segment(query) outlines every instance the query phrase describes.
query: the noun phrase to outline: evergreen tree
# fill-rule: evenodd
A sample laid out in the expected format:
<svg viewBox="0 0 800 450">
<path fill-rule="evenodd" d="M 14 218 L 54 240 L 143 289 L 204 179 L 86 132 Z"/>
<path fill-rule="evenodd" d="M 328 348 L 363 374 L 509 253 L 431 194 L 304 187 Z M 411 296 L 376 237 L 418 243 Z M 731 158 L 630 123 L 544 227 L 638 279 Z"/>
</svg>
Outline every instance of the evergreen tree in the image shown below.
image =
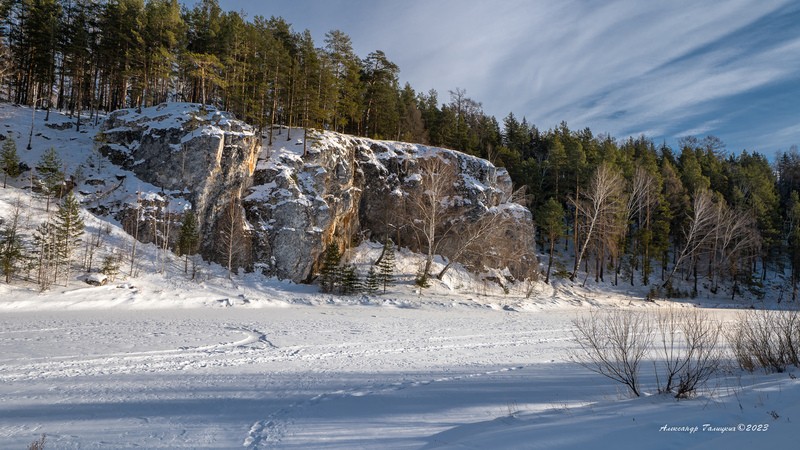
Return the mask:
<svg viewBox="0 0 800 450">
<path fill-rule="evenodd" d="M 64 181 L 64 174 L 62 170 L 62 162 L 58 154 L 52 146 L 42 156 L 36 166 L 36 170 L 38 175 L 41 189 L 47 200 L 47 206 L 46 210 L 49 212 L 50 200 L 53 196 L 60 197 Z"/>
<path fill-rule="evenodd" d="M 392 285 L 394 282 L 394 274 L 396 269 L 396 265 L 394 244 L 392 240 L 388 239 L 385 243 L 383 249 L 383 254 L 378 264 L 378 282 L 383 288 L 383 292 L 385 293 L 388 286 Z"/>
<path fill-rule="evenodd" d="M 342 277 L 341 270 L 339 263 L 341 256 L 338 245 L 334 242 L 331 242 L 326 246 L 320 271 L 320 287 L 323 292 L 328 293 L 332 293 L 340 286 Z"/>
<path fill-rule="evenodd" d="M 121 256 L 115 253 L 111 253 L 103 258 L 101 272 L 108 277 L 109 281 L 113 282 L 118 275 L 120 270 L 121 264 Z"/>
<path fill-rule="evenodd" d="M 10 218 L 5 223 L 0 219 L 0 268 L 5 276 L 6 283 L 10 283 L 11 278 L 19 269 L 19 265 L 25 258 L 25 251 L 23 242 L 19 232 L 19 223 L 21 208 L 21 204 L 18 202 L 12 209 Z"/>
<path fill-rule="evenodd" d="M 555 247 L 556 241 L 564 234 L 564 220 L 565 212 L 560 202 L 551 196 L 538 211 L 536 219 L 539 227 L 543 235 L 547 236 L 549 244 L 548 261 L 545 282 L 549 284 L 551 270 L 554 257 Z"/>
<path fill-rule="evenodd" d="M 188 274 L 188 261 L 189 255 L 194 254 L 197 250 L 200 238 L 198 221 L 194 212 L 190 210 L 185 213 L 182 221 L 178 243 L 180 254 L 185 257 L 184 272 Z"/>
<path fill-rule="evenodd" d="M 15 141 L 9 135 L 3 143 L 2 152 L 0 155 L 0 164 L 2 164 L 2 170 L 4 174 L 4 180 L 3 187 L 6 188 L 6 182 L 8 177 L 15 178 L 20 175 L 19 165 L 20 161 L 17 154 Z"/>
<path fill-rule="evenodd" d="M 358 274 L 356 266 L 352 264 L 348 264 L 341 270 L 341 290 L 342 294 L 347 295 L 355 294 L 361 291 L 363 287 L 361 280 Z"/>
<path fill-rule="evenodd" d="M 75 250 L 79 248 L 85 226 L 80 211 L 80 206 L 74 194 L 70 193 L 64 198 L 54 216 L 53 225 L 56 248 L 56 254 L 60 265 L 63 264 L 66 277 L 65 282 L 68 282 L 71 270 L 71 264 Z"/>
<path fill-rule="evenodd" d="M 364 287 L 365 292 L 369 294 L 373 294 L 377 293 L 380 288 L 380 284 L 379 273 L 375 270 L 375 266 L 371 266 L 367 274 L 365 282 Z"/>
</svg>

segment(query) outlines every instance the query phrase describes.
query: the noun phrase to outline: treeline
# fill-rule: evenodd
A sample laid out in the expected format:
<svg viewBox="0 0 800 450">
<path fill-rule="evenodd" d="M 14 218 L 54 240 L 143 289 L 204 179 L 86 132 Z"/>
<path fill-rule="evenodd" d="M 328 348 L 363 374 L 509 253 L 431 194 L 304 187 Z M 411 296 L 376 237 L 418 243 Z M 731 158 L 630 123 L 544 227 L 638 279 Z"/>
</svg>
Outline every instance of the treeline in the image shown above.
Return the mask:
<svg viewBox="0 0 800 450">
<path fill-rule="evenodd" d="M 517 187 L 526 187 L 537 222 L 537 236 L 548 258 L 545 277 L 558 276 L 640 284 L 662 287 L 665 294 L 696 294 L 700 281 L 716 292 L 723 281 L 732 283 L 734 296 L 742 282 L 756 290 L 770 273 L 781 273 L 790 264 L 792 298 L 796 298 L 800 267 L 800 158 L 795 150 L 779 156 L 773 165 L 761 153 L 726 154 L 724 144 L 714 137 L 681 139 L 676 150 L 643 137 L 620 140 L 605 135 L 595 136 L 590 129 L 570 130 L 566 123 L 545 131 L 510 112 L 501 122 L 483 112 L 481 104 L 456 87 L 444 102 L 436 91 L 417 92 L 409 85 L 399 86 L 399 68 L 380 49 L 359 58 L 347 34 L 337 30 L 328 32 L 322 45 L 315 44 L 309 31 L 296 32 L 282 18 L 246 17 L 239 13 L 222 11 L 216 0 L 202 0 L 190 9 L 173 0 L 0 0 L 2 35 L 0 42 L 0 87 L 8 100 L 21 104 L 65 110 L 80 117 L 125 107 L 143 107 L 174 100 L 213 104 L 266 131 L 276 124 L 327 129 L 377 138 L 400 140 L 452 148 L 485 158 L 507 169 Z M 691 283 L 675 283 L 682 278 Z"/>
</svg>

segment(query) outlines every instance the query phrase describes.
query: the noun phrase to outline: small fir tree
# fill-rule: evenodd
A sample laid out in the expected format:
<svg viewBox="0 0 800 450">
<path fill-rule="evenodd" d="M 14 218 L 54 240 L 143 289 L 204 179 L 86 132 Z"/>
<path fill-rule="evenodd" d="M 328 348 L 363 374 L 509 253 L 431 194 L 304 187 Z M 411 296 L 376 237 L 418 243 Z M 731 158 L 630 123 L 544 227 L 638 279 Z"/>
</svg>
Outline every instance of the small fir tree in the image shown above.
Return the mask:
<svg viewBox="0 0 800 450">
<path fill-rule="evenodd" d="M 3 142 L 2 152 L 0 155 L 0 164 L 2 164 L 2 168 L 4 175 L 3 187 L 6 188 L 7 179 L 8 177 L 15 178 L 20 175 L 20 170 L 19 165 L 20 161 L 16 149 L 15 141 L 10 136 Z"/>
<path fill-rule="evenodd" d="M 121 257 L 115 253 L 112 253 L 104 257 L 102 265 L 101 272 L 108 277 L 109 281 L 113 282 L 118 275 L 120 270 L 121 262 Z"/>
<path fill-rule="evenodd" d="M 378 263 L 378 276 L 379 284 L 383 289 L 384 294 L 388 286 L 391 286 L 394 282 L 394 275 L 396 268 L 396 263 L 394 245 L 392 240 L 388 239 L 384 245 L 382 257 Z"/>
<path fill-rule="evenodd" d="M 62 187 L 64 180 L 64 175 L 62 171 L 62 161 L 53 147 L 43 154 L 36 166 L 36 170 L 39 178 L 41 189 L 47 199 L 47 206 L 46 210 L 49 212 L 50 200 L 53 196 L 60 197 Z"/>
<path fill-rule="evenodd" d="M 0 220 L 0 260 L 0 268 L 5 276 L 6 283 L 10 283 L 11 277 L 19 270 L 20 264 L 25 258 L 25 248 L 19 232 L 19 223 L 20 209 L 18 204 L 12 212 L 9 220 L 5 223 Z"/>
<path fill-rule="evenodd" d="M 362 288 L 362 283 L 357 271 L 356 266 L 352 264 L 348 264 L 342 269 L 341 282 L 341 292 L 345 295 L 352 295 L 361 292 Z"/>
<path fill-rule="evenodd" d="M 375 294 L 379 291 L 381 283 L 379 277 L 379 273 L 375 270 L 375 266 L 371 266 L 367 274 L 366 279 L 364 286 L 364 291 L 369 294 Z"/>
<path fill-rule="evenodd" d="M 55 215 L 53 224 L 57 249 L 57 257 L 64 265 L 67 282 L 69 278 L 71 263 L 76 249 L 80 247 L 81 238 L 84 233 L 85 225 L 80 213 L 80 207 L 75 195 L 71 193 L 64 198 Z"/>
<path fill-rule="evenodd" d="M 322 264 L 320 271 L 320 286 L 322 291 L 328 293 L 332 293 L 339 287 L 341 279 L 341 270 L 339 263 L 341 256 L 338 246 L 335 242 L 331 242 L 326 247 Z"/>
<path fill-rule="evenodd" d="M 200 238 L 198 221 L 194 212 L 190 210 L 185 213 L 182 223 L 178 242 L 181 255 L 185 256 L 184 272 L 188 274 L 188 263 L 189 255 L 196 253 L 199 243 Z"/>
</svg>

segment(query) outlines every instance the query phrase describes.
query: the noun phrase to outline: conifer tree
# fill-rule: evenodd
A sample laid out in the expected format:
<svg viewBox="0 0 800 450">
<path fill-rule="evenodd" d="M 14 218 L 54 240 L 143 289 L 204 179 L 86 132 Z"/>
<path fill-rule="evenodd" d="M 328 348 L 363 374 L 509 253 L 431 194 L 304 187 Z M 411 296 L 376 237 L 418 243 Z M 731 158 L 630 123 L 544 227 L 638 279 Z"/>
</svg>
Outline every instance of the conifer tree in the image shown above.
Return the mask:
<svg viewBox="0 0 800 450">
<path fill-rule="evenodd" d="M 52 147 L 42 155 L 36 166 L 36 170 L 39 176 L 41 188 L 47 199 L 47 206 L 46 210 L 49 211 L 50 199 L 54 196 L 60 197 L 62 187 L 64 180 L 64 174 L 62 170 L 62 162 L 55 149 Z"/>
<path fill-rule="evenodd" d="M 0 164 L 2 164 L 2 169 L 4 176 L 3 187 L 6 188 L 7 177 L 15 178 L 20 175 L 19 165 L 20 161 L 16 149 L 15 141 L 9 135 L 3 143 L 2 152 L 0 155 Z"/>
<path fill-rule="evenodd" d="M 189 255 L 194 254 L 197 250 L 200 238 L 198 221 L 194 212 L 190 210 L 184 216 L 181 227 L 178 245 L 179 245 L 180 254 L 185 257 L 185 263 L 184 272 L 188 273 L 188 261 Z"/>
<path fill-rule="evenodd" d="M 377 293 L 380 288 L 380 284 L 379 273 L 375 270 L 375 266 L 371 266 L 367 274 L 364 286 L 364 291 L 369 294 L 373 294 Z"/>
<path fill-rule="evenodd" d="M 108 277 L 109 281 L 113 282 L 118 275 L 120 270 L 121 262 L 121 256 L 114 252 L 104 257 L 102 265 L 101 272 Z"/>
<path fill-rule="evenodd" d="M 341 276 L 341 270 L 339 263 L 341 256 L 338 246 L 335 242 L 331 242 L 326 247 L 320 272 L 320 286 L 322 291 L 328 293 L 334 292 L 336 288 L 340 286 Z"/>
<path fill-rule="evenodd" d="M 547 237 L 549 244 L 548 263 L 545 280 L 545 283 L 549 284 L 552 265 L 554 257 L 555 247 L 556 241 L 564 234 L 564 220 L 565 212 L 560 202 L 554 198 L 550 197 L 538 211 L 536 219 L 537 223 L 543 234 Z"/>
<path fill-rule="evenodd" d="M 383 292 L 385 293 L 388 286 L 392 285 L 394 282 L 394 274 L 396 269 L 396 265 L 394 244 L 392 240 L 388 239 L 384 245 L 383 254 L 378 264 L 378 279 L 379 283 L 383 288 Z"/>
<path fill-rule="evenodd" d="M 10 218 L 4 222 L 0 220 L 0 253 L 0 268 L 5 276 L 6 283 L 10 283 L 11 277 L 19 270 L 19 264 L 25 257 L 25 251 L 22 239 L 19 232 L 19 222 L 21 210 L 21 202 L 18 200 L 11 210 Z"/>
<path fill-rule="evenodd" d="M 352 264 L 348 264 L 341 270 L 341 292 L 345 295 L 349 295 L 357 293 L 362 290 L 362 283 L 357 271 L 356 266 Z"/>
<path fill-rule="evenodd" d="M 80 213 L 80 207 L 78 201 L 72 192 L 65 197 L 55 215 L 53 221 L 54 234 L 56 247 L 56 252 L 59 263 L 64 265 L 66 277 L 65 283 L 69 281 L 72 261 L 75 251 L 80 246 L 81 238 L 84 232 L 85 225 Z"/>
</svg>

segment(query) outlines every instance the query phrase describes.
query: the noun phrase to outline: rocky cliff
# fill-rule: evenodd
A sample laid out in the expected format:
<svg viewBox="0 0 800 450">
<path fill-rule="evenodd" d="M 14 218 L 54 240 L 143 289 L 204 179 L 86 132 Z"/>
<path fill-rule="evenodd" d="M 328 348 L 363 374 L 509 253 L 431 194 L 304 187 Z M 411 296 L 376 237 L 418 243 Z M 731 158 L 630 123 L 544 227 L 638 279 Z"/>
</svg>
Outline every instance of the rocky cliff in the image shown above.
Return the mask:
<svg viewBox="0 0 800 450">
<path fill-rule="evenodd" d="M 330 132 L 291 130 L 293 139 L 287 140 L 289 130 L 283 129 L 275 137 L 275 145 L 263 147 L 253 128 L 223 113 L 188 104 L 170 104 L 138 111 L 125 110 L 112 113 L 98 139 L 98 150 L 110 160 L 161 191 L 154 202 L 147 205 L 154 211 L 168 203 L 185 202 L 199 217 L 203 234 L 202 254 L 221 263 L 225 258 L 214 244 L 223 230 L 225 208 L 235 199 L 245 218 L 238 224 L 244 256 L 239 254 L 238 265 L 297 282 L 312 281 L 323 249 L 332 241 L 343 248 L 362 239 L 383 240 L 390 237 L 400 244 L 422 252 L 425 245 L 409 223 L 408 197 L 421 189 L 421 162 L 437 158 L 455 169 L 451 192 L 441 200 L 443 208 L 460 211 L 461 219 L 450 223 L 454 237 L 471 222 L 463 219 L 490 210 L 507 217 L 500 239 L 479 255 L 464 255 L 464 263 L 473 268 L 514 265 L 518 274 L 536 261 L 509 255 L 505 248 L 526 249 L 531 241 L 532 220 L 527 209 L 510 201 L 512 185 L 508 172 L 484 160 L 455 151 L 403 143 L 365 139 Z M 138 223 L 134 229 L 142 241 L 158 241 L 158 226 Z M 131 223 L 131 206 L 112 209 L 120 221 Z"/>
<path fill-rule="evenodd" d="M 511 222 L 505 221 L 502 239 L 518 249 L 531 244 L 532 220 L 527 208 L 512 202 L 512 182 L 507 172 L 484 160 L 455 151 L 397 142 L 379 141 L 328 132 L 313 132 L 307 137 L 305 149 L 301 138 L 282 146 L 275 145 L 264 153 L 256 168 L 253 185 L 245 201 L 248 220 L 256 237 L 255 259 L 265 273 L 298 281 L 309 281 L 315 272 L 315 267 L 324 248 L 330 242 L 337 242 L 341 247 L 363 238 L 370 238 L 381 241 L 389 237 L 399 244 L 420 251 L 425 250 L 414 230 L 406 225 L 414 217 L 408 217 L 407 198 L 419 188 L 421 161 L 438 158 L 456 169 L 453 190 L 447 198 L 441 199 L 445 207 L 458 209 L 465 214 L 479 213 L 491 208 L 500 209 L 499 214 L 511 217 Z M 488 251 L 465 261 L 476 270 L 505 260 L 497 251 L 494 255 Z M 535 266 L 535 261 L 515 259 L 517 276 L 526 267 Z M 458 235 L 459 230 L 455 228 L 450 234 Z M 466 226 L 469 220 L 455 226 Z"/>
<path fill-rule="evenodd" d="M 251 126 L 232 118 L 229 114 L 189 103 L 170 103 L 140 110 L 130 109 L 116 111 L 109 116 L 96 140 L 99 152 L 123 169 L 131 171 L 140 180 L 153 185 L 161 191 L 156 195 L 149 193 L 138 201 L 150 210 L 169 208 L 165 204 L 188 204 L 195 212 L 202 227 L 201 252 L 206 256 L 216 260 L 214 241 L 219 232 L 220 215 L 233 197 L 237 197 L 250 186 L 258 155 L 261 149 L 261 141 Z M 130 225 L 136 207 L 128 202 L 110 209 L 122 223 L 141 240 L 152 243 L 158 239 L 157 227 L 149 225 L 148 220 L 135 220 L 139 229 L 132 231 Z M 177 242 L 177 226 L 172 226 L 171 242 Z M 182 211 L 176 211 L 178 221 Z"/>
</svg>

